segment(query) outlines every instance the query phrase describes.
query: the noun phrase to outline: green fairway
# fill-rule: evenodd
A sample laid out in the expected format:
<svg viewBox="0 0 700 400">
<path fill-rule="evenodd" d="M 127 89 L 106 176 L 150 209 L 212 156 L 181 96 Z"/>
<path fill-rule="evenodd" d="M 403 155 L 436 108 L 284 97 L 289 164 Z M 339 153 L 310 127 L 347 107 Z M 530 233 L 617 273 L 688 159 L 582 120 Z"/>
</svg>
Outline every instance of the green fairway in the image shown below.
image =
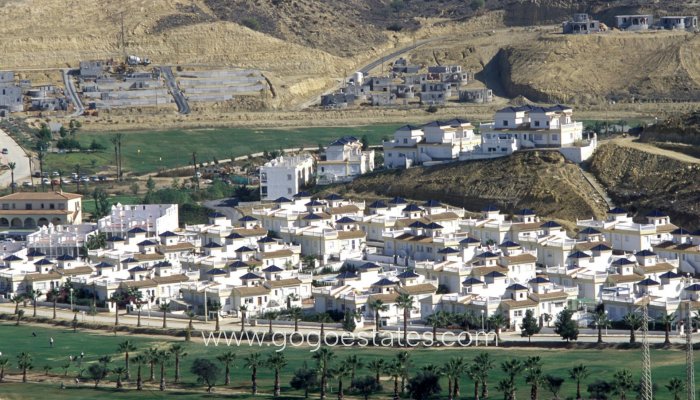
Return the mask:
<svg viewBox="0 0 700 400">
<path fill-rule="evenodd" d="M 8 398 L 37 398 L 49 394 L 55 398 L 99 398 L 109 394 L 114 398 L 163 397 L 156 387 L 149 385 L 146 391 L 139 393 L 133 389 L 133 382 L 126 385 L 127 390 L 117 393 L 111 376 L 95 391 L 86 378 L 79 388 L 73 382 L 80 370 L 104 355 L 112 355 L 111 367 L 123 366 L 123 356 L 116 351 L 118 343 L 126 339 L 132 340 L 140 352 L 151 346 L 166 350 L 176 339 L 150 338 L 127 335 L 73 333 L 70 329 L 23 326 L 19 327 L 3 322 L 0 326 L 0 350 L 11 362 L 12 384 L 1 384 L 1 393 Z M 481 351 L 489 351 L 497 364 L 511 357 L 522 359 L 539 354 L 543 360 L 545 373 L 567 378 L 560 394 L 561 399 L 575 395 L 575 383 L 568 378 L 568 370 L 577 363 L 584 363 L 592 373 L 583 385 L 584 393 L 588 384 L 598 379 L 610 380 L 614 372 L 625 367 L 632 370 L 635 382 L 639 380 L 641 350 L 563 350 L 495 348 L 471 348 L 455 349 L 430 349 L 418 348 L 410 350 L 412 373 L 429 364 L 442 365 L 451 357 L 461 356 L 470 361 Z M 182 362 L 182 387 L 169 386 L 182 398 L 199 398 L 206 394 L 189 370 L 194 358 L 203 357 L 213 360 L 228 348 L 224 346 L 206 346 L 199 341 L 186 344 L 188 356 Z M 653 378 L 658 388 L 656 399 L 672 399 L 664 386 L 671 377 L 685 377 L 684 352 L 675 350 L 652 350 Z M 265 359 L 274 349 L 265 345 L 261 347 L 248 347 L 232 348 L 237 356 L 232 372 L 232 389 L 242 394 L 234 398 L 252 398 L 244 393 L 250 389 L 250 371 L 242 367 L 244 357 L 254 351 L 261 351 Z M 302 393 L 289 388 L 289 382 L 294 371 L 305 361 L 313 365 L 310 348 L 288 348 L 284 353 L 289 363 L 282 372 L 281 383 L 284 397 L 301 397 Z M 356 348 L 335 347 L 335 365 L 348 355 L 356 354 L 366 361 L 378 358 L 390 361 L 400 349 Z M 34 371 L 28 384 L 17 383 L 16 355 L 22 351 L 30 352 L 34 361 Z M 273 375 L 268 368 L 258 370 L 258 384 L 261 395 L 270 395 Z M 498 367 L 492 371 L 489 379 L 492 398 L 498 398 L 502 396 L 495 388 L 504 375 Z M 78 355 L 81 351 L 86 352 L 82 367 L 73 362 L 65 379 L 61 367 L 71 355 Z M 471 399 L 472 384 L 465 375 L 461 381 L 463 399 Z M 529 388 L 521 375 L 518 379 L 518 398 L 528 398 Z M 385 378 L 383 382 L 384 393 L 375 395 L 374 398 L 387 398 L 394 385 Z M 171 360 L 166 375 L 169 383 L 173 377 L 173 364 Z M 43 365 L 53 366 L 50 377 L 44 377 Z M 372 373 L 363 368 L 358 371 L 358 377 Z M 64 391 L 57 391 L 62 380 L 68 388 Z M 49 346 L 49 337 L 55 338 L 55 348 Z M 551 398 L 549 394 L 542 391 L 541 398 Z M 132 379 L 135 374 L 135 366 L 131 365 Z M 443 394 L 448 384 L 442 381 Z M 34 383 L 38 380 L 47 380 L 50 382 Z M 144 376 L 149 375 L 146 366 Z M 313 392 L 312 399 L 319 395 Z M 217 384 L 224 382 L 220 377 Z"/>
<path fill-rule="evenodd" d="M 380 144 L 383 137 L 392 135 L 397 125 L 373 125 L 356 127 L 321 127 L 290 129 L 253 129 L 241 128 L 151 131 L 132 131 L 123 133 L 122 148 L 125 171 L 140 174 L 190 164 L 192 160 L 192 152 L 196 152 L 198 162 L 203 162 L 240 156 L 252 153 L 276 150 L 283 148 L 316 147 L 320 144 L 326 145 L 336 138 L 343 136 L 368 137 L 370 144 Z M 82 170 L 88 173 L 98 172 L 104 167 L 114 165 L 113 147 L 110 141 L 112 133 L 99 133 L 79 132 L 77 138 L 85 146 L 89 146 L 93 139 L 106 147 L 105 151 L 93 153 L 48 154 L 45 163 L 45 170 L 51 171 L 58 170 L 73 172 L 76 164 L 80 164 Z"/>
<path fill-rule="evenodd" d="M 123 205 L 137 204 L 142 203 L 143 197 L 137 196 L 123 195 L 118 196 L 110 196 L 108 197 L 110 204 L 115 204 L 120 203 Z M 93 198 L 89 198 L 85 197 L 82 202 L 82 211 L 85 213 L 89 213 L 91 214 L 95 212 L 95 202 Z"/>
</svg>

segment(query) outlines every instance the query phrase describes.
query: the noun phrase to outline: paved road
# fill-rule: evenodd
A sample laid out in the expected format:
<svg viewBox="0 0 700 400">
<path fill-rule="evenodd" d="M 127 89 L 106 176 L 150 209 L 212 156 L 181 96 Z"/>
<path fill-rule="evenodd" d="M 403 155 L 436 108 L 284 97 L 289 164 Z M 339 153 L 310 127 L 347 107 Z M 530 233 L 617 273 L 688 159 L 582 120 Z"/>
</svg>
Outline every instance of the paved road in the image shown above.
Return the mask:
<svg viewBox="0 0 700 400">
<path fill-rule="evenodd" d="M 75 111 L 69 117 L 75 117 L 79 116 L 83 114 L 85 110 L 83 105 L 78 95 L 73 81 L 70 76 L 70 72 L 76 70 L 65 69 L 61 69 L 62 72 L 66 95 L 70 97 L 71 103 L 75 106 Z"/>
<path fill-rule="evenodd" d="M 167 66 L 161 66 L 163 67 L 158 67 L 162 73 L 168 87 L 178 107 L 178 111 L 182 114 L 190 114 L 190 108 L 185 97 L 178 86 L 172 71 L 171 67 Z"/>
<path fill-rule="evenodd" d="M 625 138 L 620 137 L 610 140 L 610 142 L 622 146 L 646 152 L 652 154 L 668 157 L 683 162 L 699 164 L 700 163 L 700 159 L 691 156 L 686 154 L 670 150 L 663 149 L 647 143 L 637 141 L 635 137 L 629 136 Z"/>
<path fill-rule="evenodd" d="M 361 72 L 366 76 L 375 68 L 385 62 L 400 56 L 425 44 L 442 39 L 443 38 L 431 38 L 417 41 L 409 46 L 404 47 L 389 54 L 383 56 L 373 61 L 358 69 L 357 71 Z M 302 110 L 310 107 L 320 102 L 321 94 L 297 106 L 297 110 Z M 323 95 L 332 93 L 339 89 L 343 84 L 339 83 L 329 90 L 323 93 Z M 347 78 L 352 79 L 352 75 Z"/>
<path fill-rule="evenodd" d="M 13 161 L 16 165 L 14 173 L 15 177 L 15 182 L 20 186 L 23 180 L 28 180 L 30 176 L 30 169 L 29 160 L 25 152 L 7 133 L 0 129 L 0 149 L 4 148 L 8 149 L 8 155 L 2 155 L 0 159 L 2 164 L 6 165 Z M 11 174 L 9 170 L 7 170 L 0 175 L 0 187 L 6 187 L 10 185 L 11 181 Z"/>
</svg>

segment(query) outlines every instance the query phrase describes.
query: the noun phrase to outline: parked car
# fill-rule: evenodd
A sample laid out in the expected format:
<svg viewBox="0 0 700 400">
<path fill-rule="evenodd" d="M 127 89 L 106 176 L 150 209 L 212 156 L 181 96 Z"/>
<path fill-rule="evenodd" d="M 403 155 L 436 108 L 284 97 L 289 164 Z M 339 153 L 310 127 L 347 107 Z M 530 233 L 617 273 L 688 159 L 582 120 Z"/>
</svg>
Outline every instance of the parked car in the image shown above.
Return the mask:
<svg viewBox="0 0 700 400">
<path fill-rule="evenodd" d="M 57 177 L 59 176 L 59 172 L 57 171 L 53 171 L 52 174 L 52 176 Z"/>
<path fill-rule="evenodd" d="M 24 181 L 22 184 L 22 186 L 26 187 L 30 187 L 33 186 L 31 182 L 29 181 Z"/>
<path fill-rule="evenodd" d="M 9 153 L 9 152 L 7 148 L 3 148 L 1 152 L 3 153 L 1 154 L 5 154 L 5 155 Z"/>
<path fill-rule="evenodd" d="M 43 178 L 42 180 L 42 184 L 46 185 L 50 185 L 51 183 L 51 181 L 47 178 Z"/>
<path fill-rule="evenodd" d="M 97 182 L 99 181 L 99 177 L 97 176 L 93 176 L 89 179 L 93 182 Z"/>
</svg>

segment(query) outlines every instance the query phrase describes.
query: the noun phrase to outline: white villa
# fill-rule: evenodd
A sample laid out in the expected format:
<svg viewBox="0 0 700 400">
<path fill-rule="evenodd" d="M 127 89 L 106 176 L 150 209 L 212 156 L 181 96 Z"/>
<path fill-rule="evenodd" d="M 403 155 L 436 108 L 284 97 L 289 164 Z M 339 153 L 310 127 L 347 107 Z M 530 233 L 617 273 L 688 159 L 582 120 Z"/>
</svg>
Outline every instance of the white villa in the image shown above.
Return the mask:
<svg viewBox="0 0 700 400">
<path fill-rule="evenodd" d="M 311 155 L 300 155 L 298 156 L 281 156 L 264 164 L 260 169 L 260 194 L 262 200 L 272 200 L 286 196 L 292 196 L 310 183 L 313 177 L 314 159 Z"/>
<path fill-rule="evenodd" d="M 363 146 L 361 141 L 356 138 L 351 136 L 340 138 L 329 145 L 325 150 L 325 156 L 317 163 L 316 172 L 319 184 L 328 184 L 338 182 L 348 182 L 357 176 L 374 170 L 374 150 L 363 151 Z"/>
</svg>

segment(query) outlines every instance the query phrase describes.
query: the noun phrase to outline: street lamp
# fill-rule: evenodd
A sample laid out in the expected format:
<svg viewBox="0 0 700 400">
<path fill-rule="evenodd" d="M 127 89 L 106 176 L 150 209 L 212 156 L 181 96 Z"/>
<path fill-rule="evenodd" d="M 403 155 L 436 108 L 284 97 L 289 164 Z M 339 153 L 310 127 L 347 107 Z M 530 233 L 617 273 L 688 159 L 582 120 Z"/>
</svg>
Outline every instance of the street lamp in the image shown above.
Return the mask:
<svg viewBox="0 0 700 400">
<path fill-rule="evenodd" d="M 607 337 L 608 333 L 608 329 L 609 323 L 606 323 L 605 326 L 606 331 L 605 334 Z M 606 321 L 608 321 L 608 310 L 605 310 L 604 312 L 606 317 Z"/>
<path fill-rule="evenodd" d="M 74 289 L 71 287 L 69 291 L 70 291 L 70 297 L 71 307 L 71 311 L 75 310 L 74 309 L 73 304 L 73 293 Z"/>
<path fill-rule="evenodd" d="M 481 312 L 481 326 L 483 332 L 484 330 L 484 318 L 485 310 L 482 309 Z"/>
</svg>

